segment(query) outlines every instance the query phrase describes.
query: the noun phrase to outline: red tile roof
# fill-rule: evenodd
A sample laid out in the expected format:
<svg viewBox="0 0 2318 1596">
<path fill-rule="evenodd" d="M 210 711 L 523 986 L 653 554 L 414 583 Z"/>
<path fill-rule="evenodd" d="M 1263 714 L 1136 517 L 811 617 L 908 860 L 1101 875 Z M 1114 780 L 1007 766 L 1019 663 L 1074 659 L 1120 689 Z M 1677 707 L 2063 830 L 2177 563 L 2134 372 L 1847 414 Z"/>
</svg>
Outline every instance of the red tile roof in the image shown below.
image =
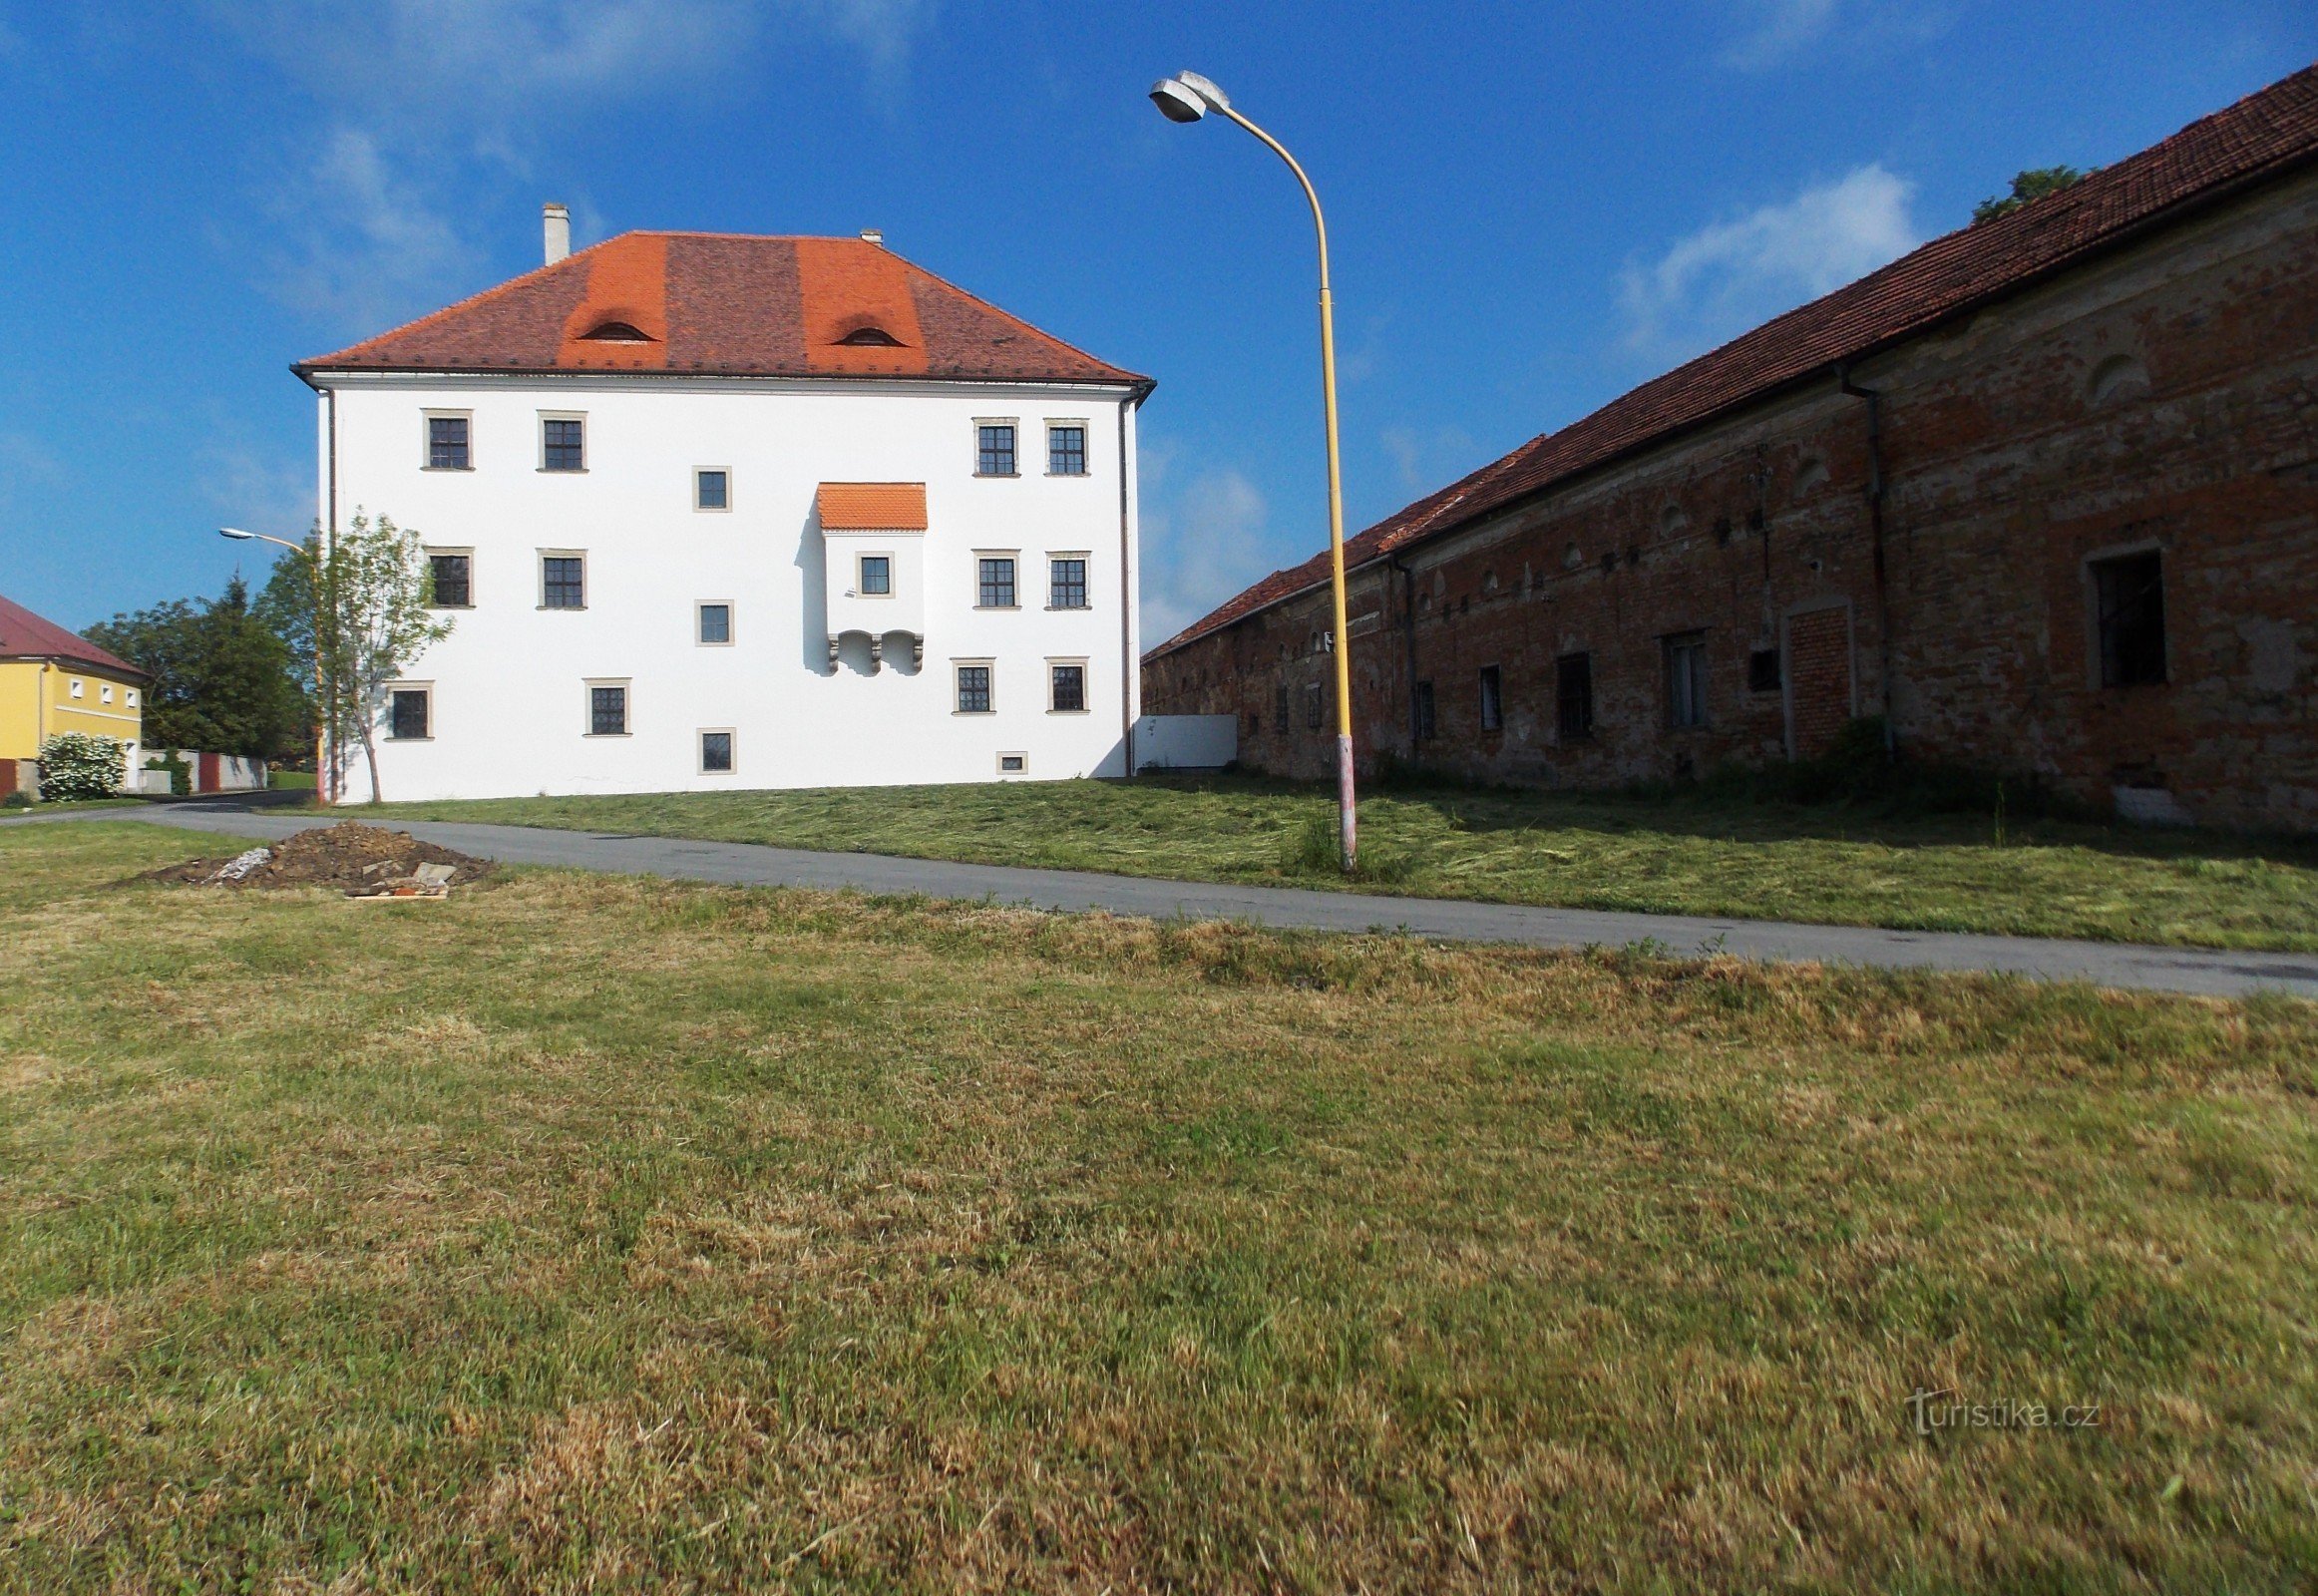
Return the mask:
<svg viewBox="0 0 2318 1596">
<path fill-rule="evenodd" d="M 1561 431 L 1547 434 L 1363 531 L 1347 544 L 1347 568 L 1378 560 L 1798 382 L 1906 339 L 2131 238 L 2192 206 L 2310 162 L 2318 153 L 2318 66 L 2311 67 L 2190 126 L 2157 145 L 1999 219 L 1948 233 L 1843 288 L 1791 311 L 1642 386 Z M 1326 551 L 1299 566 L 1272 574 L 1145 655 L 1151 659 L 1329 580 Z"/>
<path fill-rule="evenodd" d="M 925 483 L 821 483 L 817 489 L 816 503 L 819 522 L 823 530 L 878 531 L 926 531 L 929 525 Z"/>
<path fill-rule="evenodd" d="M 49 658 L 79 663 L 100 670 L 143 680 L 148 674 L 130 663 L 0 596 L 0 659 Z"/>
<path fill-rule="evenodd" d="M 623 233 L 394 330 L 292 367 L 299 374 L 358 370 L 553 371 L 623 370 L 758 376 L 890 376 L 1148 385 L 1148 379 L 1087 355 L 875 244 L 863 240 L 642 231 Z M 642 337 L 589 337 L 609 324 L 620 324 Z M 846 343 L 849 334 L 880 332 L 893 342 Z"/>
</svg>

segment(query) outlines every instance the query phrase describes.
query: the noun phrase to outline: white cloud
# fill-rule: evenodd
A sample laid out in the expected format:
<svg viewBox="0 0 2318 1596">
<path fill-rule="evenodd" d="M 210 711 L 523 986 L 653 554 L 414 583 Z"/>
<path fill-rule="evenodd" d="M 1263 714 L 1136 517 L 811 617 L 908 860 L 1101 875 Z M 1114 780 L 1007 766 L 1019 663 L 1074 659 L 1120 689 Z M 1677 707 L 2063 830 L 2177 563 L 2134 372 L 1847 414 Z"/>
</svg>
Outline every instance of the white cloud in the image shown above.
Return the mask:
<svg viewBox="0 0 2318 1596">
<path fill-rule="evenodd" d="M 1393 463 L 1400 487 L 1413 494 L 1427 493 L 1462 474 L 1461 463 L 1470 459 L 1476 449 L 1473 439 L 1460 428 L 1446 426 L 1424 431 L 1407 425 L 1385 428 L 1378 437 L 1382 447 Z"/>
<path fill-rule="evenodd" d="M 313 469 L 269 457 L 241 442 L 217 442 L 203 449 L 197 483 L 203 498 L 222 523 L 296 541 L 310 529 L 318 514 L 318 490 Z"/>
<path fill-rule="evenodd" d="M 1140 579 L 1143 646 L 1149 647 L 1169 637 L 1274 569 L 1266 548 L 1269 508 L 1261 491 L 1238 470 L 1227 467 L 1205 470 L 1173 495 L 1152 491 L 1164 477 L 1169 451 L 1146 448 L 1140 465 L 1145 507 L 1141 522 L 1142 569 Z"/>
<path fill-rule="evenodd" d="M 270 197 L 282 242 L 273 255 L 269 287 L 286 303 L 346 332 L 381 331 L 439 304 L 465 284 L 480 255 L 419 188 L 399 174 L 374 133 L 342 128 L 326 140 L 308 168 L 287 181 Z"/>
<path fill-rule="evenodd" d="M 1744 30 L 1733 40 L 1722 56 L 1725 64 L 1740 71 L 1762 71 L 1784 63 L 1826 35 L 1836 18 L 1839 0 L 1748 0 L 1738 8 L 1744 20 Z"/>
<path fill-rule="evenodd" d="M 1620 292 L 1629 348 L 1654 359 L 1685 358 L 1730 338 L 1768 317 L 1852 281 L 1914 247 L 1921 239 L 1909 212 L 1915 185 L 1873 164 L 1732 220 L 1711 223 L 1679 241 L 1655 262 L 1630 264 L 1622 275 Z"/>
</svg>

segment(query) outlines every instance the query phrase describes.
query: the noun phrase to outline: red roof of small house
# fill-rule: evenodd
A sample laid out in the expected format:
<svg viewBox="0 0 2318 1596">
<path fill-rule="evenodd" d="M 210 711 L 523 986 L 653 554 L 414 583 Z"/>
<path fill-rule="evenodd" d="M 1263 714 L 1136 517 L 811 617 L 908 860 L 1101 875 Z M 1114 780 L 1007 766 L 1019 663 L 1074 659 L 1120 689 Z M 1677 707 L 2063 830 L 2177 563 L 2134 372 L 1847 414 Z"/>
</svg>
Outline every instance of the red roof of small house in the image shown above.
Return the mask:
<svg viewBox="0 0 2318 1596">
<path fill-rule="evenodd" d="M 143 680 L 149 673 L 0 596 L 0 659 L 52 659 L 85 665 L 95 670 Z"/>
<path fill-rule="evenodd" d="M 1150 379 L 1098 360 L 871 242 L 858 239 L 632 231 L 608 239 L 394 330 L 292 367 L 300 376 L 336 371 L 580 372 L 590 371 L 763 376 L 913 377 L 1151 386 Z"/>
<path fill-rule="evenodd" d="M 816 506 L 821 528 L 832 531 L 924 531 L 929 527 L 926 490 L 924 483 L 822 483 L 817 487 Z"/>
<path fill-rule="evenodd" d="M 1814 379 L 2134 238 L 2145 229 L 2318 158 L 2318 66 L 2305 69 L 2061 192 L 2002 216 L 1937 238 L 1861 279 L 1787 313 L 1640 387 L 1566 428 L 1540 437 L 1363 531 L 1346 545 L 1347 568 L 1384 558 L 1806 379 Z M 1151 659 L 1330 580 L 1326 551 L 1296 567 L 1275 572 L 1145 655 Z"/>
</svg>

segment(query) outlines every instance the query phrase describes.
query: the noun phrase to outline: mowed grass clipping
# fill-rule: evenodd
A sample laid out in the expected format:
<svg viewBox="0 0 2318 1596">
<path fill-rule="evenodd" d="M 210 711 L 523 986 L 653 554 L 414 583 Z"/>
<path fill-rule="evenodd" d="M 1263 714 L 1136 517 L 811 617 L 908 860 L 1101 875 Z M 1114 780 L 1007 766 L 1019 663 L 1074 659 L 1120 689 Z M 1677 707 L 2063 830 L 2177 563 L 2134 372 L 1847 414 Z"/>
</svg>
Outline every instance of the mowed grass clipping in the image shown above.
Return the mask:
<svg viewBox="0 0 2318 1596">
<path fill-rule="evenodd" d="M 0 836 L 0 1589 L 1121 1591 L 2304 1590 L 2318 1574 L 2318 1009 L 2284 998 L 2230 1004 L 1965 980 L 1488 951 L 525 871 L 427 907 L 114 884 L 215 841 L 91 822 Z M 2094 1425 L 1913 1431 L 1908 1397 L 1923 1389 L 1969 1403 L 2100 1404 Z"/>
<path fill-rule="evenodd" d="M 1333 793 L 1251 778 L 1140 778 L 1132 784 L 1100 781 L 493 800 L 386 806 L 385 813 L 1224 882 L 1248 882 L 1583 908 L 2281 951 L 2318 952 L 2318 842 L 2125 830 L 2092 824 L 1955 815 L 1901 816 L 1836 806 L 1509 791 L 1375 791 L 1360 800 L 1361 876 L 1348 883 L 1335 865 Z"/>
</svg>

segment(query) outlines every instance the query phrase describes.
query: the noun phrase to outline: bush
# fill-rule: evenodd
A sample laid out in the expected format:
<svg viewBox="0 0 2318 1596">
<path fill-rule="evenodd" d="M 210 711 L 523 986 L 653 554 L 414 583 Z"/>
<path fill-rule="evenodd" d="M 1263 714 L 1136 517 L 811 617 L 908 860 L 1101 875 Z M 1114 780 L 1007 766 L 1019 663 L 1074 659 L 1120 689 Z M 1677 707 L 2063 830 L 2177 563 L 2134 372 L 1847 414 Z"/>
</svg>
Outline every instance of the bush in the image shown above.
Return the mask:
<svg viewBox="0 0 2318 1596">
<path fill-rule="evenodd" d="M 38 757 L 42 774 L 42 797 L 44 801 L 77 801 L 115 796 L 121 789 L 125 766 L 125 745 L 115 739 L 79 733 L 59 733 L 42 742 Z"/>
<path fill-rule="evenodd" d="M 0 808 L 19 808 L 30 807 L 31 798 L 22 790 L 9 792 L 5 797 L 0 797 Z"/>
</svg>

